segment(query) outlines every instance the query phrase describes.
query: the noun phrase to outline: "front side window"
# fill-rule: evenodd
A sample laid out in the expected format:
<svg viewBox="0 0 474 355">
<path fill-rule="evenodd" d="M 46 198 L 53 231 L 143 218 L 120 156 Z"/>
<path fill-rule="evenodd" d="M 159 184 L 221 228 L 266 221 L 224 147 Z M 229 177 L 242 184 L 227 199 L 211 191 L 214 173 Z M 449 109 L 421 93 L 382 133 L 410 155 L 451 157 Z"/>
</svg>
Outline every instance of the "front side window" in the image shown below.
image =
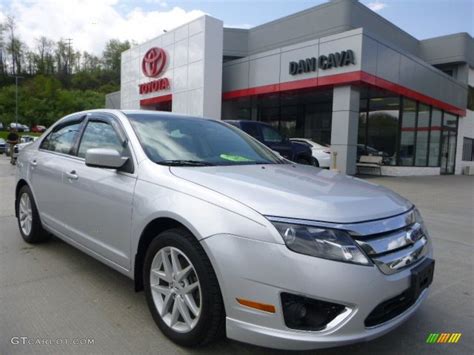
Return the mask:
<svg viewBox="0 0 474 355">
<path fill-rule="evenodd" d="M 50 133 L 42 142 L 40 148 L 43 149 L 60 153 L 67 154 L 71 154 L 71 149 L 73 146 L 78 134 L 80 129 L 81 123 L 80 121 L 76 121 L 68 124 L 62 125 L 57 129 Z"/>
<path fill-rule="evenodd" d="M 88 149 L 95 148 L 109 148 L 117 150 L 121 154 L 123 150 L 123 147 L 119 138 L 113 127 L 108 123 L 100 121 L 89 121 L 84 131 L 79 148 L 78 156 L 84 158 Z"/>
<path fill-rule="evenodd" d="M 272 164 L 282 163 L 286 162 L 276 155 L 269 149 L 237 128 L 219 121 L 152 114 L 127 114 L 129 119 L 148 157 L 153 161 L 159 164 L 170 165 L 234 165 L 257 164 Z"/>
</svg>

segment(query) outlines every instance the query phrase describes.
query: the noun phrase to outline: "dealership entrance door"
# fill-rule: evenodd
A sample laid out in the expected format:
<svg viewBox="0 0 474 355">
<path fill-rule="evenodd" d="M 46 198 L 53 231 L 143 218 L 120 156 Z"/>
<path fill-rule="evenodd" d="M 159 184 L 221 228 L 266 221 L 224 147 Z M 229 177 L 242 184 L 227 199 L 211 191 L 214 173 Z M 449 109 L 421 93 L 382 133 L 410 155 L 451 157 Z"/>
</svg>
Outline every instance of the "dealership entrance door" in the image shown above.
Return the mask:
<svg viewBox="0 0 474 355">
<path fill-rule="evenodd" d="M 457 131 L 458 118 L 454 116 L 444 112 L 442 132 L 441 153 L 441 163 L 440 161 L 441 174 L 454 174 L 455 168 L 456 143 Z"/>
</svg>

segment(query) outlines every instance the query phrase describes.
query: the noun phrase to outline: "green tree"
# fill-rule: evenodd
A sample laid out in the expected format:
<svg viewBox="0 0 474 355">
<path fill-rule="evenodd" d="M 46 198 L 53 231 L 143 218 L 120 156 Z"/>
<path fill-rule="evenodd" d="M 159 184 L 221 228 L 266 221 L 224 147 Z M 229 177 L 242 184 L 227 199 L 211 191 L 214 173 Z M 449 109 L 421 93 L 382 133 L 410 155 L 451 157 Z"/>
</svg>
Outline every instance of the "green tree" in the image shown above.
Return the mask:
<svg viewBox="0 0 474 355">
<path fill-rule="evenodd" d="M 120 78 L 121 60 L 121 53 L 130 48 L 131 46 L 130 42 L 128 41 L 121 42 L 120 40 L 113 39 L 106 43 L 105 49 L 103 53 L 103 58 L 105 66 L 105 69 L 110 70 L 114 75 L 114 81 L 118 82 Z"/>
<path fill-rule="evenodd" d="M 107 43 L 103 52 L 100 56 L 85 52 L 80 52 L 73 48 L 73 42 L 68 40 L 62 40 L 54 42 L 43 36 L 36 40 L 35 46 L 28 48 L 18 35 L 14 17 L 8 15 L 0 26 L 0 122 L 7 124 L 15 120 L 15 108 L 16 104 L 15 91 L 15 75 L 20 75 L 24 78 L 19 82 L 18 93 L 18 122 L 29 125 L 42 124 L 48 126 L 64 115 L 77 111 L 103 107 L 105 103 L 105 94 L 111 92 L 119 90 L 121 63 L 121 53 L 130 48 L 131 44 L 127 41 L 111 40 Z"/>
</svg>

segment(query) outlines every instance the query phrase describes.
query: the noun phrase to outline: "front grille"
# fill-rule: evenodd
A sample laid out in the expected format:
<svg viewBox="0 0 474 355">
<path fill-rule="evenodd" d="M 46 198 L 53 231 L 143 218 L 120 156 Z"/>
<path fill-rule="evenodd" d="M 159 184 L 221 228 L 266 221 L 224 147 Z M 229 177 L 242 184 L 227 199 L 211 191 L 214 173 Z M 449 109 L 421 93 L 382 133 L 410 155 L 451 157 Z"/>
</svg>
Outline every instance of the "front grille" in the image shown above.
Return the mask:
<svg viewBox="0 0 474 355">
<path fill-rule="evenodd" d="M 417 301 L 409 289 L 396 296 L 379 304 L 369 315 L 366 319 L 364 323 L 366 327 L 372 327 L 381 324 L 390 320 L 401 314 L 409 308 Z"/>
<path fill-rule="evenodd" d="M 371 327 L 379 325 L 388 321 L 396 317 L 404 312 L 414 304 L 426 288 L 430 286 L 433 280 L 435 261 L 429 258 L 425 258 L 419 265 L 411 269 L 411 276 L 410 287 L 399 295 L 384 301 L 374 308 L 372 312 L 367 317 L 364 323 L 366 327 Z"/>
<path fill-rule="evenodd" d="M 365 235 L 353 235 L 353 237 L 367 255 L 379 268 L 385 274 L 392 274 L 397 272 L 422 260 L 428 252 L 429 246 L 428 237 L 423 230 L 422 226 L 411 218 L 407 218 L 407 224 L 400 228 L 375 234 Z M 383 224 L 384 220 L 379 222 Z"/>
</svg>

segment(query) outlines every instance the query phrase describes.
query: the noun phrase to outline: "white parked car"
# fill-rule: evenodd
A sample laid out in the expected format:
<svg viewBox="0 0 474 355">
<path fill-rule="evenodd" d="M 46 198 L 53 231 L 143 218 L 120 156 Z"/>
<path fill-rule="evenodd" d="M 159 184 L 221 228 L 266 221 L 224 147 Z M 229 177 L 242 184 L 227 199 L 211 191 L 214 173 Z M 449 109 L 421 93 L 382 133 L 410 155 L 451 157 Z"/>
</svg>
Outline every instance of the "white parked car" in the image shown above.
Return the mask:
<svg viewBox="0 0 474 355">
<path fill-rule="evenodd" d="M 311 147 L 312 155 L 315 160 L 315 165 L 324 168 L 330 168 L 331 154 L 330 148 L 307 138 L 290 138 L 290 140 L 294 142 L 306 144 Z"/>
<path fill-rule="evenodd" d="M 225 334 L 232 339 L 268 347 L 297 350 L 343 345 L 375 338 L 397 327 L 416 311 L 426 297 L 433 277 L 434 263 L 430 238 L 419 213 L 412 203 L 384 187 L 311 166 L 292 163 L 275 154 L 267 147 L 239 129 L 221 121 L 152 111 L 96 110 L 69 115 L 56 123 L 39 139 L 23 148 L 18 156 L 15 210 L 21 235 L 27 243 L 42 242 L 51 233 L 134 280 L 136 290 L 144 290 L 152 316 L 163 333 L 178 344 L 185 346 L 203 345 Z"/>
<path fill-rule="evenodd" d="M 19 154 L 22 149 L 28 145 L 32 143 L 38 139 L 38 137 L 28 136 L 22 136 L 20 139 L 20 143 L 14 146 L 12 156 L 10 161 L 13 165 L 15 164 Z"/>
</svg>

